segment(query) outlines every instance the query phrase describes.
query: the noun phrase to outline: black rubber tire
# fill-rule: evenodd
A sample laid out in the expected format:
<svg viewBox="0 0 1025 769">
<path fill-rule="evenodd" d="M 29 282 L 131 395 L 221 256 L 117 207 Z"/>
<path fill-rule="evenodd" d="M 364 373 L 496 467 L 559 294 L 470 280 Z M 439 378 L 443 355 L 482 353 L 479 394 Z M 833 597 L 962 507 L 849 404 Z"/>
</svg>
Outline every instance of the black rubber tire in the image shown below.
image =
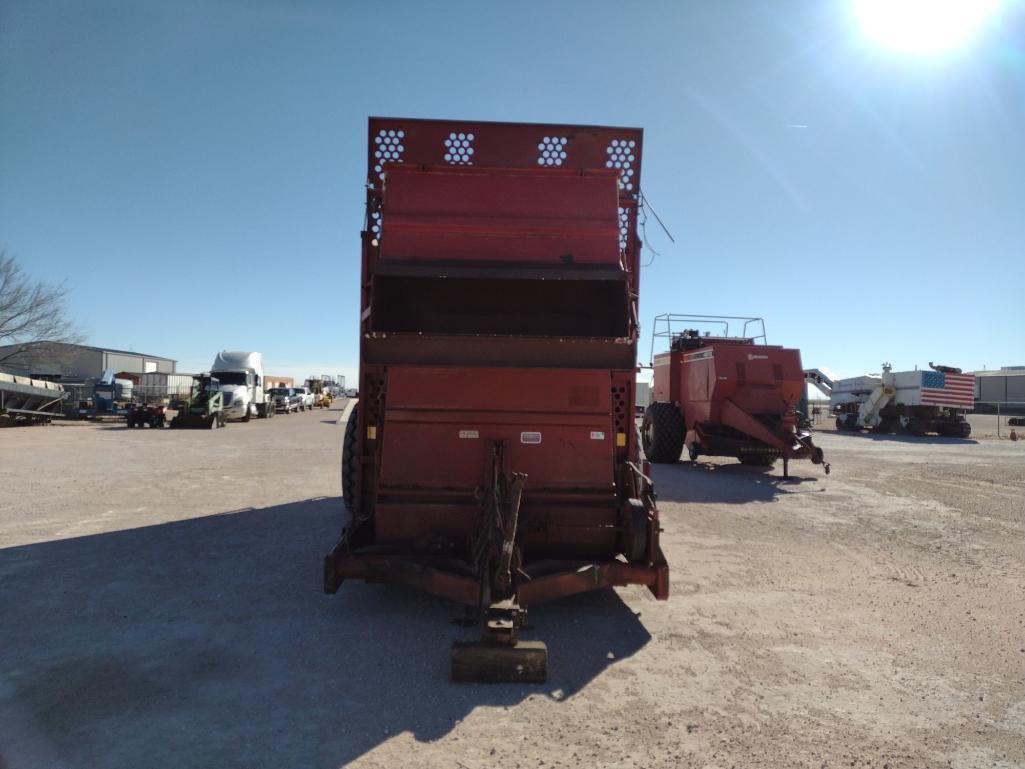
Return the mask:
<svg viewBox="0 0 1025 769">
<path fill-rule="evenodd" d="M 700 454 L 700 444 L 696 441 L 689 444 L 688 449 L 688 455 L 691 462 L 696 462 Z"/>
<path fill-rule="evenodd" d="M 645 456 L 652 463 L 676 463 L 680 458 L 683 448 L 686 430 L 683 416 L 674 404 L 666 402 L 655 402 L 648 407 L 643 417 L 641 431 Z"/>
<path fill-rule="evenodd" d="M 960 423 L 960 438 L 969 438 L 971 434 L 971 424 L 965 420 L 964 422 Z"/>
<path fill-rule="evenodd" d="M 358 404 L 350 411 L 344 434 L 341 467 L 341 477 L 343 500 L 346 508 L 354 518 L 358 508 L 356 497 L 356 487 L 359 462 L 358 449 Z"/>
</svg>

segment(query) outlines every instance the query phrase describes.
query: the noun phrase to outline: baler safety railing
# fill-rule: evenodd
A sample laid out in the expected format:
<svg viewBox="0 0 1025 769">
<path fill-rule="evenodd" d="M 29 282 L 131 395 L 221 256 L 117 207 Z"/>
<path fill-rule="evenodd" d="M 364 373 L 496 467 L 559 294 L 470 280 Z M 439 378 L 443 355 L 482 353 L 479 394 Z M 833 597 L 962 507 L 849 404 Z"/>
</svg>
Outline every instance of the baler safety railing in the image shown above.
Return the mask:
<svg viewBox="0 0 1025 769">
<path fill-rule="evenodd" d="M 653 323 L 651 346 L 649 354 L 649 366 L 653 366 L 655 340 L 661 338 L 667 339 L 666 349 L 668 350 L 674 336 L 681 333 L 683 324 L 694 324 L 700 326 L 709 326 L 722 327 L 721 337 L 750 339 L 755 344 L 767 345 L 767 340 L 763 317 L 701 315 L 666 313 L 655 316 Z M 730 335 L 730 321 L 743 323 L 740 334 Z"/>
</svg>

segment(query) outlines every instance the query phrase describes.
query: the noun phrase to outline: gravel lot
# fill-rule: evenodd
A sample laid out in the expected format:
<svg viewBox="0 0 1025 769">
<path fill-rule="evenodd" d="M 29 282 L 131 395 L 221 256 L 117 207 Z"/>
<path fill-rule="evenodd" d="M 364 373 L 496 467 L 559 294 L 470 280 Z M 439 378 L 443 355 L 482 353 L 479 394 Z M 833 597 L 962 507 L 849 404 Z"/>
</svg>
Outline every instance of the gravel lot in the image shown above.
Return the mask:
<svg viewBox="0 0 1025 769">
<path fill-rule="evenodd" d="M 796 462 L 791 481 L 726 460 L 655 468 L 672 582 L 672 600 L 660 604 L 640 587 L 590 594 L 535 608 L 532 632 L 550 645 L 550 680 L 544 687 L 455 685 L 447 680 L 449 642 L 475 634 L 450 622 L 459 612 L 453 604 L 388 586 L 346 584 L 334 598 L 321 594 L 321 559 L 339 533 L 340 403 L 336 407 L 209 431 L 129 431 L 121 426 L 78 423 L 0 430 L 0 767 L 447 767 L 956 767 L 1023 767 L 1025 759 L 1025 442 L 923 439 L 819 433 L 834 473 Z"/>
</svg>

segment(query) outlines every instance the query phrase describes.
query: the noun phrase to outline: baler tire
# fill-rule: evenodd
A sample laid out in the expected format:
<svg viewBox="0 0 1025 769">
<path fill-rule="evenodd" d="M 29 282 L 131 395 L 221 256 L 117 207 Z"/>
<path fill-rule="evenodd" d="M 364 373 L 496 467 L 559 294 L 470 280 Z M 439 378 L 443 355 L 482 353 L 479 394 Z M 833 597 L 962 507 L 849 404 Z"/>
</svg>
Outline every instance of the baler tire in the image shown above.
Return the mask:
<svg viewBox="0 0 1025 769">
<path fill-rule="evenodd" d="M 359 465 L 358 448 L 358 404 L 351 411 L 346 424 L 343 445 L 341 468 L 341 475 L 343 499 L 344 504 L 350 515 L 350 521 L 355 518 L 357 511 L 355 495 L 357 475 Z"/>
<path fill-rule="evenodd" d="M 680 411 L 674 404 L 666 402 L 656 402 L 649 406 L 642 421 L 642 435 L 644 439 L 644 451 L 648 461 L 656 463 L 674 463 L 679 460 L 683 449 L 685 437 L 685 423 Z"/>
</svg>

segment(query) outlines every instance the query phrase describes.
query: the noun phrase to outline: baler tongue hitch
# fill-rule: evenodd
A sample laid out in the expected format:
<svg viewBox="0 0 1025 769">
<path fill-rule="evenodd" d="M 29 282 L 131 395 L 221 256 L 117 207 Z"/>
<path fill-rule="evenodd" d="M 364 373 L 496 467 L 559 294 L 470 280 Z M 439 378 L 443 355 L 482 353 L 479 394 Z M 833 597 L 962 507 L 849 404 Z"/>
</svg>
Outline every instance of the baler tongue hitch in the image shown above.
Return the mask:
<svg viewBox="0 0 1025 769">
<path fill-rule="evenodd" d="M 547 647 L 542 641 L 522 641 L 518 639 L 518 631 L 525 619 L 526 611 L 512 600 L 508 599 L 488 606 L 481 619 L 481 640 L 474 642 L 454 642 L 452 648 L 451 679 L 458 682 L 503 683 L 544 683 L 547 676 Z"/>
<path fill-rule="evenodd" d="M 522 493 L 527 475 L 520 473 L 509 474 L 506 465 L 506 442 L 498 441 L 491 446 L 490 486 L 478 495 L 479 511 L 478 522 L 474 537 L 474 551 L 481 580 L 482 607 L 480 613 L 481 640 L 477 642 L 453 642 L 451 676 L 454 681 L 491 683 L 510 682 L 544 683 L 547 671 L 547 648 L 541 641 L 519 641 L 518 632 L 526 617 L 526 610 L 516 603 L 512 575 L 517 527 Z"/>
</svg>

